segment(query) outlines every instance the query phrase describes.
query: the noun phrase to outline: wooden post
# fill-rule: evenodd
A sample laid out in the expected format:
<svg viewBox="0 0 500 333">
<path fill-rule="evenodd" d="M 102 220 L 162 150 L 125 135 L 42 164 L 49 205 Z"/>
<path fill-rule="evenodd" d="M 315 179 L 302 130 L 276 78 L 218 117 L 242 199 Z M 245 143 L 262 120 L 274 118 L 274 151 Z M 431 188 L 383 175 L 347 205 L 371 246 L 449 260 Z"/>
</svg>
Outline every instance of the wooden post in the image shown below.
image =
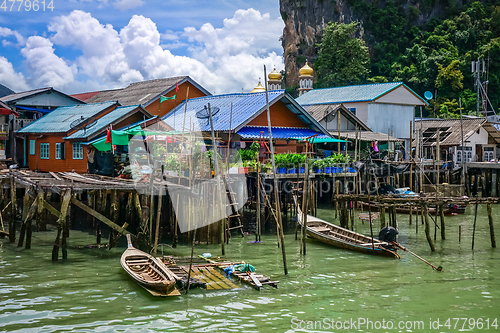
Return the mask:
<svg viewBox="0 0 500 333">
<path fill-rule="evenodd" d="M 306 249 L 307 227 L 307 215 L 309 207 L 308 195 L 309 187 L 309 180 L 308 157 L 308 142 L 306 139 L 306 154 L 305 163 L 304 182 L 303 186 L 302 205 L 302 216 L 301 239 L 301 244 L 300 253 L 306 255 Z"/>
<path fill-rule="evenodd" d="M 42 207 L 40 213 L 38 220 L 38 231 L 47 231 L 46 225 L 51 214 L 46 208 L 45 210 L 42 202 Z M 49 190 L 49 192 L 43 194 L 43 201 L 50 203 L 52 198 L 52 194 Z"/>
<path fill-rule="evenodd" d="M 386 224 L 385 211 L 385 206 L 382 199 L 379 203 L 380 217 L 380 229 L 381 229 L 387 226 Z"/>
<path fill-rule="evenodd" d="M 68 207 L 71 197 L 71 190 L 69 189 L 64 191 L 60 215 L 59 219 L 57 220 L 58 228 L 56 239 L 54 243 L 53 249 L 52 252 L 52 261 L 58 261 L 61 234 L 63 230 L 63 227 L 66 222 Z M 64 252 L 63 255 L 64 257 Z"/>
<path fill-rule="evenodd" d="M 459 225 L 459 244 L 461 241 L 461 225 Z"/>
<path fill-rule="evenodd" d="M 118 194 L 116 190 L 112 190 L 111 195 L 111 205 L 110 209 L 112 218 L 111 216 L 112 221 L 116 224 L 119 224 L 119 198 Z M 110 229 L 109 234 L 108 249 L 109 249 L 113 248 L 116 244 L 117 239 L 117 235 L 114 233 L 113 229 Z"/>
<path fill-rule="evenodd" d="M 441 226 L 440 224 L 441 234 L 441 239 L 444 240 L 446 239 L 445 234 L 445 226 L 444 213 L 443 204 L 440 204 L 439 207 L 440 218 Z"/>
<path fill-rule="evenodd" d="M 409 154 L 410 169 L 409 178 L 409 190 L 411 191 L 413 190 L 412 181 L 413 164 L 412 151 L 412 147 L 413 129 L 413 121 L 410 121 L 410 138 L 409 143 L 410 141 Z M 410 226 L 411 224 L 411 211 L 410 213 Z"/>
<path fill-rule="evenodd" d="M 435 251 L 435 247 L 432 240 L 430 233 L 430 226 L 428 218 L 428 212 L 427 203 L 424 202 L 423 205 L 423 210 L 425 225 L 425 231 L 426 237 L 430 247 L 431 251 L 433 252 Z"/>
<path fill-rule="evenodd" d="M 27 217 L 30 205 L 30 198 L 26 188 L 25 193 L 23 200 L 22 219 L 22 221 L 19 238 L 17 247 L 21 247 L 23 246 L 26 230 L 26 217 Z"/>
<path fill-rule="evenodd" d="M 409 225 L 412 225 L 412 219 L 413 205 L 411 202 L 409 205 Z"/>
<path fill-rule="evenodd" d="M 491 242 L 491 246 L 494 248 L 496 248 L 496 243 L 494 229 L 492 213 L 492 210 L 491 203 L 488 203 L 487 206 L 487 210 L 489 223 Z"/>
<path fill-rule="evenodd" d="M 165 185 L 160 184 L 159 187 L 158 204 L 158 208 L 157 213 L 155 234 L 154 247 L 154 248 L 153 252 L 156 257 L 159 235 L 161 217 L 161 213 L 163 197 L 163 186 Z"/>
<path fill-rule="evenodd" d="M 11 174 L 10 177 L 11 199 L 11 217 L 9 223 L 9 239 L 10 243 L 14 243 L 15 241 L 16 218 L 17 212 L 17 200 L 16 185 L 15 180 L 13 174 Z"/>
<path fill-rule="evenodd" d="M 257 199 L 256 214 L 257 212 L 256 223 L 256 237 L 255 241 L 260 241 L 261 231 L 260 232 L 261 224 L 261 201 L 260 180 L 260 163 L 258 163 L 257 172 Z"/>
<path fill-rule="evenodd" d="M 438 186 L 440 182 L 440 130 L 438 127 L 437 131 L 436 146 L 436 194 L 438 190 Z"/>
</svg>

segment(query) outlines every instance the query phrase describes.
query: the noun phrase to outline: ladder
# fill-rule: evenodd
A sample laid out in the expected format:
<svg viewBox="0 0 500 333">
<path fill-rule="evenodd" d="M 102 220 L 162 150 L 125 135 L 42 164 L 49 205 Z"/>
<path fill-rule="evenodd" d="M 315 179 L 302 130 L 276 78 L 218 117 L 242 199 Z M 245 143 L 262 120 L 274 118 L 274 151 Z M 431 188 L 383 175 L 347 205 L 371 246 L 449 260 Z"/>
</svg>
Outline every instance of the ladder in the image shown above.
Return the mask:
<svg viewBox="0 0 500 333">
<path fill-rule="evenodd" d="M 228 200 L 228 205 L 231 210 L 226 227 L 228 238 L 230 237 L 230 231 L 233 230 L 238 229 L 242 237 L 244 237 L 243 229 L 243 225 L 241 220 L 236 207 L 238 203 L 234 202 L 233 197 L 235 193 L 232 189 L 230 184 L 227 180 L 225 176 L 222 177 L 223 180 Z M 230 219 L 234 217 L 236 217 L 238 222 L 238 225 L 234 227 L 230 227 Z"/>
</svg>

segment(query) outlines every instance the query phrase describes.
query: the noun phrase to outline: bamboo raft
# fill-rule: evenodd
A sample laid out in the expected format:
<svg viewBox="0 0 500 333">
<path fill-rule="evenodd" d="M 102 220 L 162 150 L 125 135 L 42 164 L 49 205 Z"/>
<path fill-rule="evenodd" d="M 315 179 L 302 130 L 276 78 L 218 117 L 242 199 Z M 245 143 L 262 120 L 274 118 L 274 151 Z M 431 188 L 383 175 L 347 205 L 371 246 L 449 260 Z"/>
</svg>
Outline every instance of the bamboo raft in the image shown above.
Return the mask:
<svg viewBox="0 0 500 333">
<path fill-rule="evenodd" d="M 231 266 L 245 262 L 217 261 L 213 260 L 201 256 L 194 259 L 191 274 L 191 286 L 193 286 L 193 279 L 207 289 L 227 289 L 240 288 L 233 281 L 225 276 L 224 269 Z M 234 271 L 230 275 L 236 277 L 240 283 L 245 283 L 258 290 L 259 290 L 265 285 L 269 285 L 277 289 L 279 281 L 271 281 L 270 277 L 265 276 L 254 272 L 238 272 Z M 190 258 L 184 258 L 163 256 L 161 259 L 165 265 L 183 280 L 187 279 Z"/>
<path fill-rule="evenodd" d="M 179 278 L 166 267 L 161 261 L 146 253 L 133 247 L 131 240 L 130 234 L 127 234 L 128 247 L 123 253 L 120 261 L 123 268 L 132 278 L 135 282 L 152 294 L 154 296 L 179 296 L 180 294 L 176 287 L 176 283 Z"/>
<path fill-rule="evenodd" d="M 307 214 L 307 226 L 306 230 L 308 236 L 327 244 L 337 247 L 359 252 L 384 256 L 399 258 L 402 258 L 391 245 L 385 242 L 361 234 L 335 225 Z M 302 212 L 299 204 L 297 206 L 297 220 L 303 227 L 302 216 Z"/>
</svg>

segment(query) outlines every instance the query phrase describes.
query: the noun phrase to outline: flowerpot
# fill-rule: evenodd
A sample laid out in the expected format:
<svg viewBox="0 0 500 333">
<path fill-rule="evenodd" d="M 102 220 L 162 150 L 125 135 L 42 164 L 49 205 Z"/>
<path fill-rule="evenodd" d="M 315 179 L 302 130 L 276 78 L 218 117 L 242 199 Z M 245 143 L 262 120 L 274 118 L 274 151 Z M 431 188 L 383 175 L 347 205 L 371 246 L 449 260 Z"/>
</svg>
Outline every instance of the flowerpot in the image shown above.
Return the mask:
<svg viewBox="0 0 500 333">
<path fill-rule="evenodd" d="M 357 172 L 356 171 L 354 168 L 350 167 L 348 168 L 348 172 L 353 173 Z"/>
<path fill-rule="evenodd" d="M 320 169 L 316 168 L 313 168 L 313 172 L 316 173 L 320 173 Z"/>
<path fill-rule="evenodd" d="M 332 167 L 325 167 L 325 173 L 329 174 L 332 173 Z"/>
<path fill-rule="evenodd" d="M 248 172 L 249 167 L 239 167 L 238 169 L 238 173 L 241 174 L 247 174 Z"/>
<path fill-rule="evenodd" d="M 305 172 L 305 167 L 300 167 L 299 170 L 299 174 L 304 174 Z"/>
<path fill-rule="evenodd" d="M 331 169 L 332 173 L 337 173 L 338 172 L 338 168 L 336 167 L 332 167 Z"/>
<path fill-rule="evenodd" d="M 287 173 L 290 174 L 296 174 L 296 168 L 291 168 L 287 170 Z"/>
<path fill-rule="evenodd" d="M 187 177 L 189 177 L 189 170 L 185 170 L 184 172 L 184 176 Z"/>
<path fill-rule="evenodd" d="M 277 173 L 280 174 L 286 174 L 286 171 L 287 169 L 283 167 L 279 167 L 281 168 L 277 168 Z"/>
<path fill-rule="evenodd" d="M 338 167 L 338 173 L 343 173 L 343 167 Z"/>
</svg>

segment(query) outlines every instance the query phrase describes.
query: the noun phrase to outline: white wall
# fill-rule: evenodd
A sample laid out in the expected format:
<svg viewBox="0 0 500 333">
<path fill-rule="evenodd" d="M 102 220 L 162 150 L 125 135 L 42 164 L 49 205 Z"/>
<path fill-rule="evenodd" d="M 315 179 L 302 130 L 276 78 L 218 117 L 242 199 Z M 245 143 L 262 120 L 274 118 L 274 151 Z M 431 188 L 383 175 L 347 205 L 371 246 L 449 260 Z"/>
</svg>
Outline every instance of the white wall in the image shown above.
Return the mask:
<svg viewBox="0 0 500 333">
<path fill-rule="evenodd" d="M 383 103 L 394 104 L 407 105 L 418 106 L 426 104 L 405 87 L 400 85 L 399 87 L 386 94 L 375 100 L 376 103 Z"/>
<path fill-rule="evenodd" d="M 483 156 L 476 156 L 477 152 L 476 151 L 476 144 L 482 145 L 482 147 L 494 147 L 493 155 L 496 156 L 496 145 L 492 144 L 488 144 L 488 133 L 485 129 L 481 127 L 478 133 L 476 132 L 466 140 L 464 142 L 465 147 L 471 147 L 472 157 L 472 162 L 481 161 L 483 157 L 484 153 L 484 148 L 483 151 Z M 456 164 L 457 162 L 457 146 L 454 149 L 454 157 L 453 159 Z"/>
<path fill-rule="evenodd" d="M 388 133 L 389 128 L 394 133 L 394 137 L 398 138 L 409 139 L 410 137 L 410 124 L 413 120 L 414 114 L 414 106 L 389 104 L 371 103 L 368 106 L 368 118 L 366 124 L 375 132 Z"/>
<path fill-rule="evenodd" d="M 341 117 L 341 122 L 340 127 L 341 131 L 355 131 L 355 125 L 349 120 L 339 112 L 337 112 L 337 113 L 333 119 L 327 122 L 326 119 L 330 118 L 328 117 L 327 117 L 320 121 L 320 123 L 326 130 L 333 131 L 338 131 L 338 120 L 337 116 L 340 115 Z"/>
</svg>

